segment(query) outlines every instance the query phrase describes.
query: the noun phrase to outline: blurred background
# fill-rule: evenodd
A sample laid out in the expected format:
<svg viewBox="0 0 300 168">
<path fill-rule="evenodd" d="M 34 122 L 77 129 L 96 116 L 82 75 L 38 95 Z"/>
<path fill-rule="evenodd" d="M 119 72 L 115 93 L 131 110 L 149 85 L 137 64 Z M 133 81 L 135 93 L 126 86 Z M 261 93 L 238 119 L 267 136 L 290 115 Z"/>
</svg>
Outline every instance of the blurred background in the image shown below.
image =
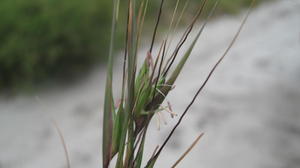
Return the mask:
<svg viewBox="0 0 300 168">
<path fill-rule="evenodd" d="M 107 0 L 0 0 L 0 168 L 61 168 L 65 166 L 64 153 L 58 135 L 53 126 L 52 120 L 56 121 L 63 133 L 70 153 L 72 168 L 87 167 L 99 167 L 101 163 L 101 141 L 102 107 L 105 79 L 105 67 L 109 42 L 112 2 Z M 206 133 L 201 142 L 179 167 L 232 168 L 300 168 L 300 162 L 300 0 L 267 0 L 258 2 L 239 39 L 206 88 L 195 104 L 158 163 L 156 167 L 170 167 L 174 162 L 200 132 Z M 251 0 L 223 0 L 213 19 L 209 22 L 184 71 L 178 80 L 177 86 L 169 98 L 176 113 L 181 114 L 213 65 L 222 54 L 233 37 Z M 115 84 L 118 92 L 120 80 L 126 16 L 126 3 L 121 1 L 121 12 L 117 38 L 115 69 Z M 160 1 L 152 0 L 146 18 L 143 44 L 140 50 L 140 60 L 144 59 L 156 17 Z M 161 143 L 176 120 L 169 119 L 166 114 L 168 125 L 162 125 L 159 132 L 154 120 L 152 131 L 149 135 L 148 149 L 149 156 L 156 145 Z M 173 36 L 176 43 L 194 14 L 200 0 L 191 0 L 183 20 Z M 166 1 L 158 42 L 160 42 L 167 30 L 176 1 Z M 180 2 L 179 9 L 183 8 L 185 0 Z"/>
<path fill-rule="evenodd" d="M 111 19 L 112 2 L 108 0 L 65 0 L 61 1 L 57 0 L 1 0 L 0 9 L 0 34 L 1 38 L 0 47 L 0 90 L 12 93 L 18 91 L 34 91 L 36 88 L 46 84 L 59 82 L 57 80 L 65 79 L 69 80 L 79 75 L 83 75 L 95 65 L 105 64 L 109 42 Z M 233 13 L 237 13 L 240 8 L 248 4 L 250 0 L 241 1 L 229 0 L 224 0 L 220 11 Z M 126 20 L 126 3 L 122 1 L 121 10 L 118 42 L 119 48 L 122 46 Z M 159 5 L 159 1 L 154 1 L 150 3 L 147 24 L 148 30 L 151 30 L 155 20 L 152 18 L 156 15 Z M 176 1 L 169 1 L 166 7 L 166 13 L 164 17 L 165 28 L 166 28 L 176 3 Z M 192 17 L 192 11 L 195 11 L 198 0 L 192 0 L 189 11 L 186 16 L 186 21 L 190 20 L 189 16 Z"/>
</svg>

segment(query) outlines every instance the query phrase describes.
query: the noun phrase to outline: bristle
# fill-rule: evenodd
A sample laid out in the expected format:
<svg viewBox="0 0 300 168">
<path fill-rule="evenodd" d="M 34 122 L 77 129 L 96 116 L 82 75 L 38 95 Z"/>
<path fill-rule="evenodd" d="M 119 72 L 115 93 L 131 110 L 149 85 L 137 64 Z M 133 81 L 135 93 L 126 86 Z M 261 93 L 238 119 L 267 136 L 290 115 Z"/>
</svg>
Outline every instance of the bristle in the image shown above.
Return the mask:
<svg viewBox="0 0 300 168">
<path fill-rule="evenodd" d="M 70 160 L 67 147 L 65 141 L 63 134 L 57 123 L 56 124 L 55 120 L 52 120 L 52 122 L 55 127 L 60 138 L 61 142 L 62 143 L 65 155 L 66 163 L 67 167 L 66 165 L 67 168 L 71 168 Z"/>
</svg>

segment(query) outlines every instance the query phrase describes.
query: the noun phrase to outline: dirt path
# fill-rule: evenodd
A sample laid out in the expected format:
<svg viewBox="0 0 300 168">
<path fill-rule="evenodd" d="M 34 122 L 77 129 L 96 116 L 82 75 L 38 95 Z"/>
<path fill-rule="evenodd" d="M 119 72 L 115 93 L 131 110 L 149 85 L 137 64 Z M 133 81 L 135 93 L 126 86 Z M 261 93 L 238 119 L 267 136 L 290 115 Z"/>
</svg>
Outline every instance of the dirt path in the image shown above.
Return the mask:
<svg viewBox="0 0 300 168">
<path fill-rule="evenodd" d="M 300 22 L 300 0 L 282 0 L 273 3 L 263 5 L 254 11 L 237 43 L 226 59 L 218 69 L 206 88 L 193 107 L 174 137 L 157 165 L 162 168 L 169 167 L 180 155 L 200 132 L 206 133 L 201 142 L 178 167 L 187 168 L 199 167 L 208 168 L 300 168 Z M 104 71 L 100 68 L 81 82 L 70 88 L 62 88 L 45 91 L 35 96 L 19 96 L 13 99 L 7 100 L 0 97 L 0 168 L 62 168 L 64 164 L 64 153 L 57 134 L 51 123 L 51 119 L 55 119 L 63 132 L 69 149 L 72 164 L 72 168 L 93 168 L 100 167 L 101 125 L 101 115 L 104 78 Z M 183 74 L 178 81 L 176 90 L 169 97 L 177 113 L 181 113 L 203 80 L 209 69 L 225 49 L 238 27 L 242 16 L 235 17 L 222 17 L 209 24 L 186 67 Z M 169 121 L 167 126 L 162 125 L 161 131 L 157 131 L 155 123 L 148 137 L 152 140 L 148 142 L 149 155 L 155 145 L 161 143 L 175 121 Z"/>
</svg>

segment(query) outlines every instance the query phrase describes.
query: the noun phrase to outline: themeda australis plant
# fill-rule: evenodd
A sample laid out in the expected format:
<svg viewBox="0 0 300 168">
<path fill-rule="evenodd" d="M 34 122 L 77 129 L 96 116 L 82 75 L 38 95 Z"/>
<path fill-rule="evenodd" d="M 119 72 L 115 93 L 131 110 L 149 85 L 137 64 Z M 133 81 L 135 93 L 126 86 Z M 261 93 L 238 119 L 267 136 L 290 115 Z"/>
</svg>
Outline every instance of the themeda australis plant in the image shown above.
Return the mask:
<svg viewBox="0 0 300 168">
<path fill-rule="evenodd" d="M 162 106 L 168 94 L 173 88 L 175 82 L 190 55 L 195 45 L 203 31 L 209 19 L 213 14 L 220 0 L 213 1 L 214 5 L 210 10 L 209 14 L 205 18 L 202 25 L 195 36 L 193 37 L 192 42 L 182 56 L 176 65 L 175 61 L 179 56 L 179 52 L 188 39 L 197 21 L 207 10 L 207 4 L 209 0 L 202 0 L 201 4 L 195 15 L 173 51 L 169 53 L 169 47 L 172 40 L 169 39 L 169 34 L 162 40 L 158 54 L 154 59 L 153 49 L 157 34 L 158 28 L 163 12 L 163 7 L 166 0 L 161 0 L 157 18 L 150 44 L 149 50 L 145 55 L 145 59 L 141 67 L 137 68 L 138 50 L 143 28 L 144 21 L 148 6 L 150 0 L 128 0 L 127 23 L 122 82 L 121 99 L 116 108 L 113 96 L 113 85 L 112 87 L 113 69 L 114 42 L 118 17 L 120 0 L 113 0 L 113 13 L 111 39 L 106 82 L 103 123 L 103 168 L 108 168 L 113 158 L 116 158 L 115 168 L 138 168 L 142 167 L 143 157 L 147 132 L 149 124 L 154 115 L 161 110 L 166 109 L 174 116 L 169 101 L 166 108 Z M 144 167 L 149 168 L 153 167 L 160 154 L 196 99 L 199 94 L 207 83 L 216 68 L 221 62 L 227 54 L 235 42 L 249 15 L 250 8 L 233 39 L 224 53 L 213 67 L 204 82 L 200 87 L 190 103 L 180 117 L 178 121 L 169 134 L 161 146 L 155 150 L 152 156 Z M 177 1 L 171 21 L 169 31 L 175 27 L 175 30 L 180 21 L 189 1 L 185 1 L 185 5 L 179 15 L 178 20 L 174 20 L 177 14 L 178 6 L 180 0 Z M 175 163 L 172 167 L 175 167 L 201 138 L 203 134 L 200 134 L 191 146 Z M 255 1 L 253 0 L 251 7 Z"/>
</svg>

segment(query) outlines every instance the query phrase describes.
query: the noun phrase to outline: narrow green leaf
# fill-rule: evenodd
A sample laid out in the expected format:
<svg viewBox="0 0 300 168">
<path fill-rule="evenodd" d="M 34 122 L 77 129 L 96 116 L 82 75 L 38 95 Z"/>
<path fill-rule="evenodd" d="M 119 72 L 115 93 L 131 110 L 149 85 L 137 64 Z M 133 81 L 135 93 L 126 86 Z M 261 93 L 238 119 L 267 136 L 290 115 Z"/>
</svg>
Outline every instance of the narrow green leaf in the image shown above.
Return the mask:
<svg viewBox="0 0 300 168">
<path fill-rule="evenodd" d="M 128 81 L 127 88 L 128 86 L 127 94 L 128 104 L 127 102 L 126 112 L 131 112 L 134 104 L 135 86 L 135 80 L 136 64 L 135 45 L 135 32 L 136 28 L 135 15 L 135 0 L 129 0 L 129 14 L 128 33 Z"/>
<path fill-rule="evenodd" d="M 112 155 L 113 155 L 112 157 L 118 152 L 120 144 L 121 138 L 122 129 L 124 120 L 124 110 L 122 105 L 121 104 L 118 110 L 114 124 L 113 135 L 113 145 L 112 152 L 113 150 Z"/>
<path fill-rule="evenodd" d="M 132 68 L 129 69 L 129 67 L 132 67 L 132 53 L 131 55 L 132 49 L 131 50 L 132 40 L 132 11 L 132 4 L 131 0 L 129 0 L 128 5 L 128 9 L 126 39 L 125 52 L 123 68 L 123 72 L 122 93 L 122 105 L 125 107 L 124 112 L 124 121 L 123 121 L 121 134 L 119 147 L 117 160 L 115 168 L 123 168 L 124 164 L 123 162 L 125 149 L 126 143 L 127 131 L 129 120 L 129 110 L 130 112 L 128 100 L 129 94 L 133 95 L 127 91 L 127 100 L 125 103 L 125 94 L 126 90 L 125 86 L 126 86 L 125 82 L 126 74 L 126 63 L 128 68 L 127 75 L 128 78 L 127 83 L 127 87 L 128 91 L 130 89 L 129 85 L 131 81 L 129 80 L 133 77 L 129 76 L 132 72 Z"/>
<path fill-rule="evenodd" d="M 135 89 L 136 91 L 135 95 L 137 95 L 137 93 L 141 87 L 142 83 L 146 83 L 145 82 L 144 80 L 148 78 L 149 80 L 149 65 L 147 60 L 149 59 L 146 58 L 140 70 L 136 79 Z"/>
<path fill-rule="evenodd" d="M 103 124 L 103 142 L 102 146 L 103 168 L 108 168 L 110 161 L 112 153 L 112 142 L 113 122 L 113 118 L 114 108 L 113 110 L 114 105 L 113 101 L 112 84 L 113 72 L 112 74 L 113 64 L 113 59 L 114 43 L 116 31 L 117 21 L 118 8 L 119 0 L 114 0 L 113 3 L 113 12 L 112 21 L 111 36 L 109 54 L 107 72 L 106 80 L 105 95 L 104 105 Z"/>
<path fill-rule="evenodd" d="M 134 167 L 136 168 L 140 168 L 142 163 L 143 156 L 144 150 L 145 141 L 146 137 L 147 128 L 145 128 L 144 132 L 141 134 L 143 134 L 142 136 L 142 140 L 140 144 L 139 148 L 137 152 L 137 155 L 134 163 Z"/>
</svg>

